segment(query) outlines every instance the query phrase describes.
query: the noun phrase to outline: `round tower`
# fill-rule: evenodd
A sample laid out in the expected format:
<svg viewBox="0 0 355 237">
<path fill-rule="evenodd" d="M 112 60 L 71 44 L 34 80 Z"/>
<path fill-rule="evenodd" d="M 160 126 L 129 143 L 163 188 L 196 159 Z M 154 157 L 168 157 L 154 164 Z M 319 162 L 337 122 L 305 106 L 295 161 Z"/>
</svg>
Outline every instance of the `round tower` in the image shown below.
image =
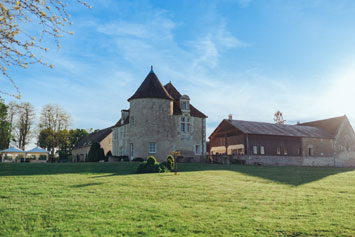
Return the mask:
<svg viewBox="0 0 355 237">
<path fill-rule="evenodd" d="M 173 114 L 173 99 L 169 94 L 161 83 L 151 67 L 150 72 L 132 97 L 131 96 L 128 100 L 130 104 L 128 137 L 129 149 L 129 155 L 131 159 L 138 157 L 146 158 L 149 154 L 154 156 L 161 161 L 165 160 L 167 155 L 173 150 L 173 143 L 175 134 Z"/>
</svg>

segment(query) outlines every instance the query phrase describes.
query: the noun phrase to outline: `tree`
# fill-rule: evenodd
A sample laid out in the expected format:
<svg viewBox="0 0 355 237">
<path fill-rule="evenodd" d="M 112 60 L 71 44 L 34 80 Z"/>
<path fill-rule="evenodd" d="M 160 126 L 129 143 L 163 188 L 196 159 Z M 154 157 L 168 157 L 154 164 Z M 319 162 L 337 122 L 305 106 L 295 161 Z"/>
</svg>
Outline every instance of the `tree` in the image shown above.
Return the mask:
<svg viewBox="0 0 355 237">
<path fill-rule="evenodd" d="M 67 5 L 73 1 L 67 0 L 16 0 L 4 0 L 0 2 L 0 73 L 11 82 L 16 91 L 16 95 L 0 90 L 0 93 L 14 96 L 20 99 L 21 95 L 16 84 L 7 72 L 8 68 L 13 67 L 18 67 L 27 68 L 30 64 L 38 63 L 52 67 L 54 66 L 47 63 L 42 61 L 43 53 L 49 50 L 42 44 L 43 40 L 48 37 L 52 37 L 60 49 L 59 39 L 65 33 L 74 34 L 65 29 L 71 24 L 69 15 L 66 10 Z M 35 33 L 26 31 L 30 26 L 34 26 L 37 24 L 40 26 L 39 31 Z M 85 2 L 78 0 L 76 1 L 90 8 Z"/>
<path fill-rule="evenodd" d="M 70 146 L 71 150 L 85 137 L 90 133 L 84 129 L 80 129 L 76 128 L 78 129 L 73 129 L 69 130 L 70 138 Z"/>
<path fill-rule="evenodd" d="M 97 162 L 101 160 L 105 160 L 105 157 L 104 152 L 99 143 L 98 144 L 97 142 L 92 144 L 88 154 L 88 161 L 91 162 Z"/>
<path fill-rule="evenodd" d="M 17 145 L 20 149 L 25 150 L 25 147 L 30 141 L 33 136 L 33 132 L 32 132 L 35 119 L 35 115 L 34 108 L 31 104 L 27 102 L 23 102 L 23 103 L 17 105 L 17 111 L 13 115 L 16 119 L 12 118 L 12 125 L 14 133 L 13 134 L 13 138 Z"/>
<path fill-rule="evenodd" d="M 8 107 L 6 106 L 0 96 L 0 150 L 2 150 L 8 148 L 9 143 L 7 142 L 9 141 L 11 136 L 10 129 L 10 124 L 7 119 L 8 113 L 7 115 L 7 111 Z"/>
<path fill-rule="evenodd" d="M 9 131 L 10 131 L 11 136 L 8 137 L 7 146 L 8 148 L 10 145 L 11 140 L 13 140 L 14 127 L 15 117 L 18 111 L 18 105 L 17 103 L 12 101 L 8 105 L 8 115 L 7 119 L 10 125 Z"/>
<path fill-rule="evenodd" d="M 51 129 L 43 129 L 41 130 L 40 130 L 37 141 L 37 145 L 48 150 L 52 152 L 51 154 L 54 155 L 54 149 L 57 145 L 55 142 L 55 132 Z M 52 150 L 53 148 L 53 152 Z"/>
<path fill-rule="evenodd" d="M 282 112 L 281 112 L 278 110 L 274 115 L 274 122 L 277 124 L 283 124 L 287 121 L 285 120 L 284 120 Z"/>
<path fill-rule="evenodd" d="M 63 141 L 63 131 L 67 129 L 71 123 L 70 115 L 65 112 L 62 108 L 57 105 L 53 105 L 47 104 L 42 108 L 39 126 L 40 132 L 38 139 L 38 144 L 43 145 L 49 150 L 53 156 L 55 149 L 59 146 L 61 141 Z"/>
</svg>

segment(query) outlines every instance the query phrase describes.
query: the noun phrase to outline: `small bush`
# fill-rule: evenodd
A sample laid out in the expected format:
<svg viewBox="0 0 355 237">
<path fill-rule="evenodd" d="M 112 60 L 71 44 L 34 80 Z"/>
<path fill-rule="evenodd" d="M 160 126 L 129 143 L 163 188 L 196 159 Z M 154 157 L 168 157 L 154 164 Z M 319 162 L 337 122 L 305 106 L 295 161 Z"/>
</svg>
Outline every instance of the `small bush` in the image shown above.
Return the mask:
<svg viewBox="0 0 355 237">
<path fill-rule="evenodd" d="M 147 159 L 147 164 L 149 164 L 153 165 L 157 162 L 155 157 L 153 156 L 148 156 Z"/>
<path fill-rule="evenodd" d="M 131 161 L 136 162 L 144 162 L 144 158 L 138 157 L 135 158 Z"/>
<path fill-rule="evenodd" d="M 175 163 L 174 159 L 175 160 L 173 156 L 171 155 L 170 154 L 167 158 L 166 165 L 169 170 L 172 171 L 175 169 Z"/>
<path fill-rule="evenodd" d="M 141 164 L 137 167 L 137 173 L 160 173 L 169 172 L 168 168 L 162 163 L 157 162 L 154 164 L 149 163 L 145 162 Z"/>
</svg>

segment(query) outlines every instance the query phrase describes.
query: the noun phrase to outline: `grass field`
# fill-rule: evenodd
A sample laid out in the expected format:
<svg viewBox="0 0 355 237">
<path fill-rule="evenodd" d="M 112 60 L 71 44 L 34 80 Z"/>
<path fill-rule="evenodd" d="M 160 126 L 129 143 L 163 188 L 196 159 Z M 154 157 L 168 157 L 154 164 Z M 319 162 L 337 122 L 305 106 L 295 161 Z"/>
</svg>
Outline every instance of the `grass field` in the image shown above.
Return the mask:
<svg viewBox="0 0 355 237">
<path fill-rule="evenodd" d="M 275 167 L 195 164 L 179 164 L 180 171 L 176 177 L 173 173 L 155 174 L 134 174 L 137 164 L 130 163 L 34 164 L 0 164 L 0 236 L 22 236 L 26 235 L 49 236 L 82 235 L 86 236 L 123 235 L 162 236 L 201 235 L 227 236 L 244 235 L 330 235 L 342 235 L 355 236 L 355 171 L 351 169 L 328 168 L 286 167 Z"/>
</svg>

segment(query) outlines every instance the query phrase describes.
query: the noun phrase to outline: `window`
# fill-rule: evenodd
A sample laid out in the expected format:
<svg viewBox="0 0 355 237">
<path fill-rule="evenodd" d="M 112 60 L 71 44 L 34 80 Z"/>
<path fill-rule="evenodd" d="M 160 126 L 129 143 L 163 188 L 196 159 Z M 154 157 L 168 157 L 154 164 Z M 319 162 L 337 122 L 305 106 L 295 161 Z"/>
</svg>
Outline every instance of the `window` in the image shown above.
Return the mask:
<svg viewBox="0 0 355 237">
<path fill-rule="evenodd" d="M 133 143 L 130 143 L 130 156 L 131 160 L 133 160 L 134 152 L 134 150 Z"/>
<path fill-rule="evenodd" d="M 277 155 L 280 155 L 281 153 L 281 147 L 277 147 Z"/>
<path fill-rule="evenodd" d="M 313 149 L 314 148 L 310 147 L 308 149 L 308 155 L 311 156 L 313 155 Z"/>
<path fill-rule="evenodd" d="M 297 153 L 300 157 L 301 153 L 301 148 L 298 147 L 297 149 Z"/>
<path fill-rule="evenodd" d="M 258 151 L 257 146 L 253 146 L 253 154 L 258 154 Z"/>
<path fill-rule="evenodd" d="M 181 117 L 181 121 L 180 126 L 181 132 L 185 132 L 185 118 L 183 117 Z"/>
<path fill-rule="evenodd" d="M 284 155 L 288 155 L 288 148 L 286 146 L 284 149 Z"/>
<path fill-rule="evenodd" d="M 150 143 L 149 146 L 149 153 L 156 153 L 156 143 Z"/>
<path fill-rule="evenodd" d="M 186 118 L 186 132 L 189 133 L 190 133 L 190 118 Z"/>
<path fill-rule="evenodd" d="M 183 110 L 187 110 L 188 109 L 187 106 L 187 101 L 183 101 L 182 104 L 182 108 Z"/>
<path fill-rule="evenodd" d="M 190 133 L 191 129 L 190 118 L 188 117 L 181 117 L 180 124 L 180 128 L 181 132 L 183 132 Z"/>
<path fill-rule="evenodd" d="M 260 154 L 263 155 L 265 154 L 265 151 L 264 146 L 260 146 Z"/>
<path fill-rule="evenodd" d="M 200 154 L 201 153 L 200 150 L 200 145 L 195 145 L 195 154 Z"/>
<path fill-rule="evenodd" d="M 130 126 L 130 127 L 134 127 L 135 119 L 134 121 L 134 116 L 130 116 L 130 122 L 129 120 Z"/>
</svg>

